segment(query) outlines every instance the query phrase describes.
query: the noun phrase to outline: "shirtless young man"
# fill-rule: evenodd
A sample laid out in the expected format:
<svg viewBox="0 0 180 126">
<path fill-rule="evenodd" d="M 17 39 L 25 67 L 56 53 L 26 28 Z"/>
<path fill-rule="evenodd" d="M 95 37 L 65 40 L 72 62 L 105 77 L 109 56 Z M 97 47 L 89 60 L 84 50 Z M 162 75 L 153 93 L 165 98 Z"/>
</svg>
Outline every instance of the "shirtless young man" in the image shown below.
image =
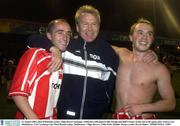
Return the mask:
<svg viewBox="0 0 180 126">
<path fill-rule="evenodd" d="M 121 60 L 121 64 L 120 64 L 117 72 L 116 85 L 116 97 L 117 103 L 116 108 L 116 112 L 113 116 L 113 118 L 120 119 L 150 119 L 157 118 L 153 112 L 159 112 L 170 111 L 174 109 L 176 104 L 175 99 L 174 92 L 171 83 L 170 75 L 167 69 L 163 64 L 159 62 L 153 63 L 147 63 L 143 62 L 143 57 L 150 47 L 153 42 L 154 38 L 154 30 L 152 24 L 147 20 L 143 19 L 139 19 L 138 22 L 131 26 L 131 29 L 129 37 L 132 42 L 133 48 L 133 52 L 130 56 L 125 52 L 121 52 L 119 55 Z M 161 97 L 161 100 L 153 102 L 153 98 L 156 92 L 158 90 Z"/>
</svg>

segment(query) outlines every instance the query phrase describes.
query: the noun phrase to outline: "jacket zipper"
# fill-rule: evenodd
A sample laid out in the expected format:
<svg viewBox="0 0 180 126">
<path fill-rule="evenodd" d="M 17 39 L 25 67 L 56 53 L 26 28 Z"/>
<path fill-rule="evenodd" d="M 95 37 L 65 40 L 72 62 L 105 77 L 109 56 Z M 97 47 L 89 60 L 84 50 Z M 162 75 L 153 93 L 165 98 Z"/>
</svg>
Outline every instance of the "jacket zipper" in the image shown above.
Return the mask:
<svg viewBox="0 0 180 126">
<path fill-rule="evenodd" d="M 110 97 L 107 92 L 106 90 L 106 94 L 108 101 L 109 104 L 110 102 Z"/>
<path fill-rule="evenodd" d="M 83 119 L 84 103 L 85 103 L 86 94 L 87 82 L 87 76 L 88 72 L 87 65 L 87 55 L 86 44 L 88 44 L 84 41 L 83 49 L 84 51 L 85 63 L 86 75 L 84 79 L 83 93 L 82 98 L 80 112 L 80 119 Z"/>
</svg>

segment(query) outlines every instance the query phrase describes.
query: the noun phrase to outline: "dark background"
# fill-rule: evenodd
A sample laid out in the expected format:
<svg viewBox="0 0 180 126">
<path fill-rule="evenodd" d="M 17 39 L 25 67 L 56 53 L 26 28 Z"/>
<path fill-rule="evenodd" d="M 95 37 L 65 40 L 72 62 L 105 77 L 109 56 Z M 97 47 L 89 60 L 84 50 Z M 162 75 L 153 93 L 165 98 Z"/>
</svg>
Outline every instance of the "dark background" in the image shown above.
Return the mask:
<svg viewBox="0 0 180 126">
<path fill-rule="evenodd" d="M 32 22 L 37 23 L 43 23 L 47 24 L 50 20 L 58 18 L 64 18 L 68 20 L 75 32 L 74 20 L 74 16 L 76 11 L 79 7 L 83 5 L 88 4 L 92 5 L 100 11 L 102 23 L 101 24 L 101 30 L 105 32 L 104 36 L 109 37 L 108 39 L 110 43 L 119 46 L 130 48 L 132 43 L 128 42 L 128 36 L 130 26 L 139 18 L 143 17 L 151 21 L 155 27 L 156 34 L 156 38 L 164 38 L 162 39 L 157 39 L 154 43 L 155 48 L 161 56 L 166 55 L 172 55 L 178 58 L 178 63 L 180 58 L 180 0 L 0 0 L 0 19 L 7 19 L 11 20 L 13 19 Z M 26 44 L 25 43 L 26 39 L 29 34 L 22 34 L 23 32 L 19 33 L 21 34 L 0 33 L 0 51 L 4 53 L 9 57 L 19 57 L 26 48 Z M 126 35 L 126 37 L 122 36 L 119 35 Z M 176 48 L 179 46 L 179 49 Z"/>
<path fill-rule="evenodd" d="M 46 23 L 53 19 L 58 18 L 66 18 L 74 26 L 74 15 L 76 10 L 82 5 L 86 4 L 90 4 L 94 6 L 101 12 L 102 24 L 101 26 L 102 30 L 116 31 L 124 33 L 127 33 L 131 24 L 136 21 L 140 17 L 144 17 L 150 20 L 155 25 L 157 33 L 156 35 L 158 36 L 177 39 L 180 39 L 180 0 L 0 0 L 0 18 L 8 18 L 19 19 L 28 21 L 32 21 Z"/>
</svg>

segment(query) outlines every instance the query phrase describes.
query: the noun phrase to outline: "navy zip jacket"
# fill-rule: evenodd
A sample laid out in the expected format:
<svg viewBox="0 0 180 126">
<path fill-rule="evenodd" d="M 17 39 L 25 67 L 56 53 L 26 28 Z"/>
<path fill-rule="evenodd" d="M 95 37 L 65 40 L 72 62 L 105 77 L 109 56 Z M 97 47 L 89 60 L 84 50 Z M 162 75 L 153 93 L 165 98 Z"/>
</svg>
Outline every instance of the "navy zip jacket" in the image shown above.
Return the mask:
<svg viewBox="0 0 180 126">
<path fill-rule="evenodd" d="M 119 61 L 118 57 L 115 52 L 112 48 L 110 44 L 103 39 L 97 37 L 93 42 L 85 42 L 80 36 L 76 39 L 71 40 L 67 49 L 63 54 L 63 58 L 64 62 L 63 64 L 64 68 L 64 75 L 57 107 L 59 116 L 59 118 L 64 119 L 98 119 L 102 118 L 104 114 L 108 112 L 111 104 L 113 91 L 114 90 L 116 73 L 118 67 Z M 49 48 L 49 43 L 45 42 L 34 40 L 33 41 L 29 41 L 31 46 L 39 47 L 43 47 L 47 49 Z"/>
</svg>

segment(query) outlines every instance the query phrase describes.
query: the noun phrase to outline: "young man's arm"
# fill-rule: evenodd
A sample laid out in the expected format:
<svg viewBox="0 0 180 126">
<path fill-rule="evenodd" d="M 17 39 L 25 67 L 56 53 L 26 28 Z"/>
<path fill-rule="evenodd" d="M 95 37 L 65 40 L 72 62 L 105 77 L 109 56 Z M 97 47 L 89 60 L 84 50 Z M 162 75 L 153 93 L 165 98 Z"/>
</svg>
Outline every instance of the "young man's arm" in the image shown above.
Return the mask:
<svg viewBox="0 0 180 126">
<path fill-rule="evenodd" d="M 62 63 L 62 60 L 61 53 L 60 53 L 58 48 L 54 47 L 50 40 L 44 35 L 38 34 L 39 35 L 35 35 L 29 36 L 27 40 L 26 41 L 28 47 L 34 47 L 43 48 L 47 50 L 47 51 L 52 53 L 52 59 L 50 63 L 48 65 L 48 71 L 51 72 L 59 70 L 60 67 Z"/>
<path fill-rule="evenodd" d="M 120 62 L 126 62 L 128 60 L 128 56 L 129 58 L 132 54 L 132 51 L 131 51 L 126 48 L 121 48 L 116 46 L 112 46 L 112 47 L 118 55 L 119 57 Z"/>
<path fill-rule="evenodd" d="M 52 53 L 52 58 L 49 64 L 48 65 L 48 70 L 49 72 L 53 72 L 59 70 L 61 65 L 62 65 L 62 55 L 60 54 L 62 54 L 59 49 L 53 46 L 50 48 L 51 55 Z"/>
<path fill-rule="evenodd" d="M 29 106 L 28 98 L 25 96 L 12 96 L 12 98 L 20 111 L 22 112 L 27 119 L 38 119 L 37 115 L 35 113 L 32 109 L 30 105 Z"/>
<path fill-rule="evenodd" d="M 125 48 L 121 48 L 116 46 L 112 46 L 112 47 L 119 56 L 119 57 L 123 62 L 123 56 L 126 55 L 126 56 L 129 55 L 129 56 L 132 55 L 132 51 L 128 50 L 130 49 Z M 145 55 L 143 60 L 144 60 L 145 63 L 157 62 L 158 61 L 158 57 L 154 51 L 150 50 L 148 51 L 147 51 L 146 55 Z"/>
<path fill-rule="evenodd" d="M 157 101 L 158 102 L 153 103 L 151 107 L 149 107 L 149 109 L 153 109 L 154 111 L 161 112 L 170 111 L 174 110 L 176 105 L 176 101 L 175 97 L 174 92 L 171 81 L 170 74 L 167 68 L 163 65 L 160 65 L 162 66 L 158 68 L 157 67 L 158 71 L 156 74 L 157 78 L 158 78 L 157 83 L 159 93 L 161 97 L 161 100 Z"/>
</svg>

